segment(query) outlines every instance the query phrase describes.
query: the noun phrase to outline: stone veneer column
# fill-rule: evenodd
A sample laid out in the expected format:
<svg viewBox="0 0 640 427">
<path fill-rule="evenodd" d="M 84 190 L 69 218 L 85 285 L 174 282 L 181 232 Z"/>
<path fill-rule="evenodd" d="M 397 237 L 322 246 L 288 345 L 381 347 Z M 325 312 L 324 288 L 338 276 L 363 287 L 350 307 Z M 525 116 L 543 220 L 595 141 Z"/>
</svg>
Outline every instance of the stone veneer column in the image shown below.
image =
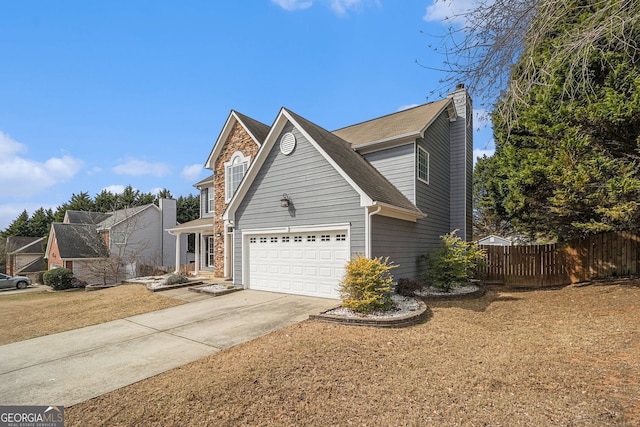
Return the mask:
<svg viewBox="0 0 640 427">
<path fill-rule="evenodd" d="M 236 122 L 233 127 L 215 163 L 214 174 L 214 248 L 215 252 L 214 265 L 214 276 L 219 277 L 224 277 L 224 235 L 226 231 L 224 227 L 224 222 L 221 217 L 227 206 L 225 202 L 225 170 L 224 163 L 229 161 L 235 152 L 240 151 L 245 157 L 250 156 L 252 163 L 258 151 L 259 147 L 240 124 Z M 219 232 L 221 237 L 215 237 Z"/>
</svg>

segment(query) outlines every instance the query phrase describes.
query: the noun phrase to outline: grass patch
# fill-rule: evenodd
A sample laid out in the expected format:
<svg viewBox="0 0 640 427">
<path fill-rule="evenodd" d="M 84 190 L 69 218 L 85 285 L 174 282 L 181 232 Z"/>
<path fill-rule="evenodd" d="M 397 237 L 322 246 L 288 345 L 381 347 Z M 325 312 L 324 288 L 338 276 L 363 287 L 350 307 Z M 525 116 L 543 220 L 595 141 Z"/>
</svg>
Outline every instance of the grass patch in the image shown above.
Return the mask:
<svg viewBox="0 0 640 427">
<path fill-rule="evenodd" d="M 144 285 L 123 285 L 95 292 L 86 292 L 82 290 L 66 292 L 35 292 L 0 295 L 0 325 L 0 345 L 83 327 L 183 304 L 184 302 L 149 292 Z"/>
</svg>

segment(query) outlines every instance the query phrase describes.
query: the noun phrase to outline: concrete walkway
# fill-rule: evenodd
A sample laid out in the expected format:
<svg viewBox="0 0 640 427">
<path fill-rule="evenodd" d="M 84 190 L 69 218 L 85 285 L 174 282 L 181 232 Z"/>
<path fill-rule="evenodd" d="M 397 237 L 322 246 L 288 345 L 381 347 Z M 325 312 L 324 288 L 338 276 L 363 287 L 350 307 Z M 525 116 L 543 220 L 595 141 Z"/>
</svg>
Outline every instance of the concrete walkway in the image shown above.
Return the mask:
<svg viewBox="0 0 640 427">
<path fill-rule="evenodd" d="M 338 301 L 325 299 L 247 290 L 189 303 L 179 306 L 92 326 L 0 346 L 0 405 L 58 405 L 69 406 L 183 365 L 226 348 L 248 341 L 294 323 L 307 319 L 309 314 L 315 314 L 338 305 Z"/>
</svg>

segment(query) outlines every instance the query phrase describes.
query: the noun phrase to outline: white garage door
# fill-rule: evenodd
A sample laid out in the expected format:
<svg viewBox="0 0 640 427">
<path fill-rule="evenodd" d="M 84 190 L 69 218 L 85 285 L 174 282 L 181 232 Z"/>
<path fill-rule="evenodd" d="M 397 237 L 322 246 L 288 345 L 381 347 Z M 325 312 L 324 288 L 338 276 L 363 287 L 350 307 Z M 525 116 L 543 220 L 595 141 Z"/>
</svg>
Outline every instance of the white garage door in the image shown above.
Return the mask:
<svg viewBox="0 0 640 427">
<path fill-rule="evenodd" d="M 347 230 L 332 231 L 254 235 L 248 236 L 249 254 L 249 287 L 253 289 L 339 299 L 339 284 L 343 276 L 345 267 L 349 259 L 349 244 Z"/>
</svg>

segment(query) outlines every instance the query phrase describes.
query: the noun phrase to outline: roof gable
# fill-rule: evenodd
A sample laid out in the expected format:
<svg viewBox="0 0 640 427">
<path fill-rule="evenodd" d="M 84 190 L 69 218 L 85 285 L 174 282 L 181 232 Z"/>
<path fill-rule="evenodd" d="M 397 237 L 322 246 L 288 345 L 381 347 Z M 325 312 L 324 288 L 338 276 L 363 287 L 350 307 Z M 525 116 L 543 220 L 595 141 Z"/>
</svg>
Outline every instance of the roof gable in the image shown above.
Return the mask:
<svg viewBox="0 0 640 427">
<path fill-rule="evenodd" d="M 97 224 L 103 221 L 109 217 L 112 213 L 106 213 L 90 211 L 66 210 L 63 222 L 67 223 L 86 224 Z"/>
<path fill-rule="evenodd" d="M 112 212 L 110 216 L 96 225 L 98 230 L 107 230 L 139 214 L 143 211 L 153 207 L 160 209 L 154 204 L 146 204 L 148 205 L 137 206 L 123 209 Z"/>
<path fill-rule="evenodd" d="M 108 250 L 102 237 L 96 230 L 95 225 L 85 224 L 52 223 L 52 235 L 49 239 L 56 238 L 60 258 L 67 259 L 95 258 L 108 257 Z M 50 245 L 49 243 L 46 250 L 49 250 Z"/>
<path fill-rule="evenodd" d="M 235 123 L 239 123 L 245 130 L 256 144 L 259 148 L 261 146 L 269 133 L 270 127 L 267 125 L 233 110 L 232 109 L 219 136 L 215 143 L 213 148 L 205 164 L 205 168 L 209 169 L 213 169 L 215 161 L 219 155 L 231 132 Z"/>
<path fill-rule="evenodd" d="M 44 237 L 13 236 L 8 236 L 6 243 L 6 252 L 9 254 L 15 254 L 19 253 L 28 254 L 37 254 L 42 253 L 42 244 Z"/>
<path fill-rule="evenodd" d="M 420 210 L 358 153 L 351 148 L 350 144 L 330 132 L 286 109 L 282 108 L 255 160 L 251 165 L 223 216 L 224 219 L 233 220 L 237 208 L 244 197 L 285 125 L 289 122 L 296 126 L 305 137 L 360 195 L 360 202 L 362 206 L 372 206 L 378 204 L 402 210 L 403 214 L 414 220 L 425 215 Z"/>
<path fill-rule="evenodd" d="M 444 99 L 404 110 L 333 131 L 333 133 L 348 142 L 355 148 L 364 145 L 370 145 L 401 139 L 422 137 L 424 132 L 441 112 L 446 109 L 451 118 L 455 118 L 455 110 L 452 99 Z"/>
</svg>

